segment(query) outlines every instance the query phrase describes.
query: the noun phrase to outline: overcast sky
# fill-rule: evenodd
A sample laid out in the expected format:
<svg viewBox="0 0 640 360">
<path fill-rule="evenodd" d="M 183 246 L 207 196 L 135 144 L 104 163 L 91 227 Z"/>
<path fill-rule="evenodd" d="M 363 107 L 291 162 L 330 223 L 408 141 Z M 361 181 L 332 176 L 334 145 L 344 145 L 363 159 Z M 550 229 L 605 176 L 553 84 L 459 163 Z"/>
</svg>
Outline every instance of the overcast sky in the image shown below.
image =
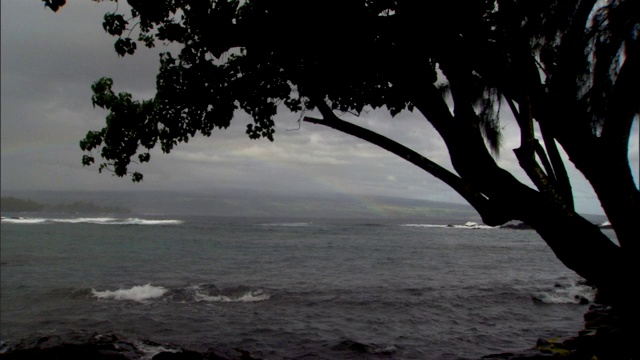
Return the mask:
<svg viewBox="0 0 640 360">
<path fill-rule="evenodd" d="M 165 155 L 158 151 L 152 152 L 151 163 L 135 168 L 146 176 L 140 184 L 106 174 L 98 174 L 97 167 L 82 167 L 78 141 L 90 130 L 100 130 L 106 113 L 91 106 L 90 84 L 102 76 L 113 77 L 115 91 L 129 91 L 139 100 L 153 96 L 159 49 L 149 50 L 143 47 L 132 57 L 119 58 L 113 49 L 114 38 L 105 33 L 101 26 L 103 13 L 115 10 L 115 2 L 71 1 L 56 14 L 44 8 L 41 0 L 1 0 L 1 184 L 3 193 L 14 190 L 200 190 L 232 188 L 246 188 L 277 192 L 344 194 L 350 196 L 373 194 L 442 201 L 463 202 L 461 197 L 433 177 L 407 162 L 363 141 L 318 125 L 304 124 L 296 131 L 298 115 L 283 113 L 277 118 L 276 141 L 272 143 L 267 140 L 252 141 L 243 133 L 250 118 L 239 114 L 228 130 L 216 130 L 211 138 L 199 137 Z M 371 112 L 356 122 L 401 142 L 446 167 L 451 169 L 446 151 L 436 133 L 419 114 L 404 113 L 393 119 L 381 112 Z M 517 128 L 507 111 L 503 111 L 506 139 L 498 162 L 521 179 L 526 179 L 512 153 L 513 148 L 518 147 Z M 602 213 L 599 205 L 585 180 L 579 174 L 573 182 L 578 210 L 587 213 Z M 630 152 L 636 180 L 638 172 L 638 125 L 636 120 Z"/>
</svg>

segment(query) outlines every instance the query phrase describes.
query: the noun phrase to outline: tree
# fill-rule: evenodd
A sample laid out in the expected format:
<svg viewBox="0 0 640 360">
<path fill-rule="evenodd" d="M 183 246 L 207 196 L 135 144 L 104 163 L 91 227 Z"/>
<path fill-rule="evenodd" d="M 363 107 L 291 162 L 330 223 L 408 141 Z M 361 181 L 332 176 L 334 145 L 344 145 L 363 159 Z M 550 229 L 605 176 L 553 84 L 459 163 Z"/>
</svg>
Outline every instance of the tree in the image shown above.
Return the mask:
<svg viewBox="0 0 640 360">
<path fill-rule="evenodd" d="M 157 41 L 176 43 L 180 54 L 161 53 L 155 98 L 139 101 L 127 93 L 114 93 L 112 80 L 104 77 L 93 84 L 93 104 L 109 111 L 104 129 L 89 132 L 80 143 L 85 166 L 96 162 L 92 151 L 98 149 L 103 160 L 99 167 L 140 182 L 142 174 L 129 171 L 130 161 L 149 162 L 149 150 L 158 144 L 165 153 L 199 133 L 208 136 L 216 128 L 227 128 L 237 108 L 253 116 L 246 132 L 251 139 L 274 139 L 275 118 L 281 105 L 294 112 L 316 109 L 323 118 L 303 117 L 306 122 L 331 127 L 384 148 L 439 178 L 464 197 L 490 226 L 518 219 L 534 228 L 564 264 L 596 286 L 602 294 L 633 319 L 637 319 L 632 293 L 640 258 L 640 194 L 629 165 L 628 147 L 632 124 L 640 112 L 640 2 L 632 0 L 544 0 L 412 1 L 390 0 L 316 1 L 163 0 L 153 1 L 129 0 L 131 14 L 106 13 L 103 25 L 106 32 L 117 37 L 114 50 L 122 56 L 134 54 L 139 43 L 152 48 Z M 384 108 L 394 115 L 407 110 L 421 115 L 434 126 L 446 144 L 455 172 L 449 171 L 399 143 L 338 117 L 336 113 L 359 113 L 368 108 Z M 617 236 L 617 244 L 575 211 L 571 184 L 558 144 L 592 186 Z M 514 150 L 520 165 L 536 188 L 529 187 L 497 164 L 494 157 L 500 146 L 500 111 L 512 111 L 520 130 L 520 147 Z"/>
</svg>

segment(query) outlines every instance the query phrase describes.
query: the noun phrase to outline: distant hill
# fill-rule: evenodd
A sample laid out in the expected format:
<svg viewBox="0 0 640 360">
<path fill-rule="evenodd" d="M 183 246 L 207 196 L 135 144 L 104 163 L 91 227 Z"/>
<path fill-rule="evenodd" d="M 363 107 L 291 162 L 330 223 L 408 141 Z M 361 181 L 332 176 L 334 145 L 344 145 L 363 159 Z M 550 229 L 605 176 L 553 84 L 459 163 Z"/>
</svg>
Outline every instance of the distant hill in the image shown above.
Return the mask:
<svg viewBox="0 0 640 360">
<path fill-rule="evenodd" d="M 281 193 L 277 194 L 256 190 L 215 189 L 210 191 L 194 192 L 154 191 L 124 192 L 50 192 L 46 191 L 2 193 L 16 198 L 31 199 L 44 207 L 41 211 L 54 211 L 70 213 L 94 212 L 118 212 L 123 209 L 129 209 L 133 213 L 141 215 L 189 215 L 251 217 L 323 218 L 417 219 L 432 218 L 463 218 L 470 221 L 480 221 L 476 211 L 468 205 L 384 196 L 368 196 L 332 193 L 328 194 L 299 194 Z M 2 211 L 16 211 L 5 207 L 3 198 Z"/>
<path fill-rule="evenodd" d="M 70 203 L 44 204 L 29 199 L 25 199 L 14 197 L 2 197 L 0 200 L 0 210 L 3 212 L 44 212 L 78 214 L 118 214 L 129 213 L 130 211 L 124 207 L 114 206 L 105 206 L 97 205 L 91 202 L 81 201 L 75 201 Z"/>
<path fill-rule="evenodd" d="M 286 218 L 369 219 L 381 219 L 423 222 L 428 219 L 431 224 L 464 223 L 468 221 L 482 223 L 481 218 L 473 208 L 467 204 L 462 204 L 385 196 L 332 193 L 312 194 L 273 193 L 259 190 L 213 189 L 208 191 L 192 192 L 162 191 L 141 191 L 119 192 L 111 191 L 89 192 L 55 192 L 51 191 L 11 192 L 3 191 L 1 208 L 3 212 L 30 212 L 41 211 L 76 214 L 96 214 L 101 213 L 170 216 L 191 216 L 195 215 L 210 216 Z M 584 215 L 595 224 L 601 224 L 607 220 L 603 215 Z M 527 228 L 516 221 L 504 226 L 508 228 Z"/>
<path fill-rule="evenodd" d="M 37 202 L 31 200 L 12 197 L 2 197 L 0 200 L 0 207 L 1 211 L 16 212 L 35 212 L 44 210 L 45 206 Z"/>
</svg>

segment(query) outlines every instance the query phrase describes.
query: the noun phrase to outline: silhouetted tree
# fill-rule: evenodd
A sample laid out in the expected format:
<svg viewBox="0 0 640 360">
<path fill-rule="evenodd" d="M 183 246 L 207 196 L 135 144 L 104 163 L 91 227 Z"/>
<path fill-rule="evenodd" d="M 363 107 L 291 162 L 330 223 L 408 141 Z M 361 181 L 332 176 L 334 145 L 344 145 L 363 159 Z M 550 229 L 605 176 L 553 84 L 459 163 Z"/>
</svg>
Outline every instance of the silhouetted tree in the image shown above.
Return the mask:
<svg viewBox="0 0 640 360">
<path fill-rule="evenodd" d="M 151 47 L 158 41 L 179 44 L 179 54 L 162 53 L 155 97 L 144 101 L 133 100 L 130 94 L 113 92 L 111 79 L 102 78 L 93 85 L 93 104 L 109 111 L 104 129 L 89 132 L 81 144 L 84 165 L 95 163 L 90 151 L 100 148 L 100 170 L 109 169 L 119 176 L 131 175 L 134 181 L 141 181 L 142 175 L 128 170 L 132 158 L 142 163 L 149 160 L 148 150 L 159 144 L 164 153 L 198 133 L 209 136 L 215 128 L 226 128 L 239 108 L 254 118 L 246 129 L 250 139 L 274 138 L 274 119 L 281 104 L 293 112 L 317 110 L 322 118 L 303 117 L 306 122 L 327 126 L 377 145 L 413 163 L 452 187 L 476 209 L 486 224 L 498 225 L 517 219 L 533 227 L 565 265 L 598 287 L 600 291 L 629 312 L 634 304 L 632 293 L 640 262 L 640 193 L 630 170 L 628 147 L 632 124 L 640 111 L 640 0 L 533 0 L 451 0 L 443 1 L 361 0 L 297 0 L 231 1 L 130 0 L 131 14 L 109 13 L 104 16 L 104 30 L 116 37 L 115 50 L 121 55 L 134 54 L 138 43 Z M 384 108 L 394 115 L 405 110 L 420 114 L 435 127 L 447 146 L 455 172 L 451 172 L 389 138 L 338 118 L 337 113 L 359 114 L 369 108 Z M 592 186 L 616 234 L 617 244 L 575 211 L 571 185 L 558 144 Z M 536 188 L 524 184 L 494 161 L 500 144 L 500 111 L 512 111 L 520 130 L 520 146 L 514 150 L 520 165 Z"/>
</svg>

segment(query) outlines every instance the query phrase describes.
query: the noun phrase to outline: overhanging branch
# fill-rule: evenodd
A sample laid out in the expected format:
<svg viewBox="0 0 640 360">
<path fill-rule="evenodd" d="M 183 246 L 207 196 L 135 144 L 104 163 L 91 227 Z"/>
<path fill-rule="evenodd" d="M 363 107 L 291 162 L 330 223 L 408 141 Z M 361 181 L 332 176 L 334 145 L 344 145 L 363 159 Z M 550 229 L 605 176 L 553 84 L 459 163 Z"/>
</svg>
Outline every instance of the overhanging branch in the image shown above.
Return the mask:
<svg viewBox="0 0 640 360">
<path fill-rule="evenodd" d="M 475 208 L 481 216 L 484 222 L 488 225 L 500 225 L 512 219 L 506 216 L 499 210 L 492 206 L 491 202 L 479 192 L 475 191 L 464 181 L 458 176 L 411 149 L 397 142 L 375 132 L 345 121 L 337 117 L 324 101 L 314 101 L 315 104 L 324 118 L 320 119 L 311 117 L 304 117 L 303 121 L 315 124 L 324 125 L 359 138 L 378 146 L 406 160 L 429 173 L 444 182 L 459 194 Z"/>
</svg>

